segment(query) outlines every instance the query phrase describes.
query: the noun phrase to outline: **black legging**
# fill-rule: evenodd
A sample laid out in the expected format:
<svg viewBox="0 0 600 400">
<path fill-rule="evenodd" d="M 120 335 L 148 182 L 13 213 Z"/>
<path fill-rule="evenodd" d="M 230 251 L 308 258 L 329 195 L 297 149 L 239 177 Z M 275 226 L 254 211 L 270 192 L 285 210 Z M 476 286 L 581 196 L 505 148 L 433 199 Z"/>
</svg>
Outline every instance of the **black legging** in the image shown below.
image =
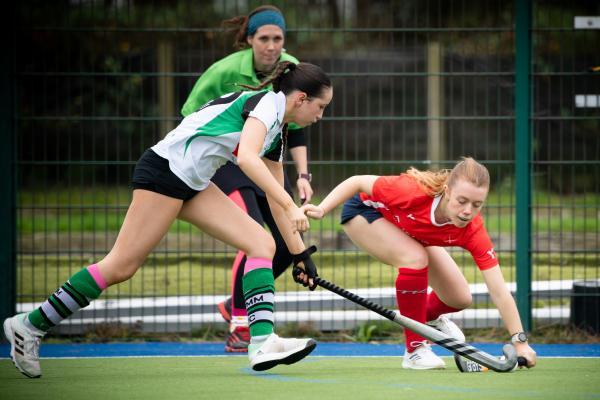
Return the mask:
<svg viewBox="0 0 600 400">
<path fill-rule="evenodd" d="M 270 229 L 276 245 L 276 249 L 273 261 L 273 274 L 275 279 L 283 273 L 291 264 L 293 260 L 293 256 L 289 251 L 282 236 L 279 231 L 269 207 L 266 197 L 257 195 L 254 189 L 245 187 L 237 190 L 241 196 L 249 215 L 262 226 L 267 225 Z M 238 308 L 245 308 L 245 301 L 244 301 L 242 280 L 244 273 L 244 268 L 246 260 L 245 255 L 238 264 L 233 285 L 233 307 Z"/>
</svg>

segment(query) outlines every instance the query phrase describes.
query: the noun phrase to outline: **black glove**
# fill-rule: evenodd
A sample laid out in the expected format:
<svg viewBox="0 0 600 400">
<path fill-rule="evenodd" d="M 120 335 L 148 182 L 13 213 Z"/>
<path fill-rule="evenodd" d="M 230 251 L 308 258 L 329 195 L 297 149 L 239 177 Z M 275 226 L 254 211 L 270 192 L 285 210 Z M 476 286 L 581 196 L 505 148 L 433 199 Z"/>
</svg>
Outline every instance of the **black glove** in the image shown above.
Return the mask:
<svg viewBox="0 0 600 400">
<path fill-rule="evenodd" d="M 299 278 L 300 273 L 305 273 L 310 278 L 314 278 L 318 276 L 316 266 L 312 260 L 310 255 L 317 251 L 317 247 L 313 245 L 306 249 L 302 252 L 293 256 L 293 266 L 292 273 L 294 281 L 301 284 L 305 287 L 309 287 L 311 291 L 315 290 L 317 284 L 310 285 Z M 298 267 L 298 264 L 302 262 L 305 268 Z"/>
</svg>

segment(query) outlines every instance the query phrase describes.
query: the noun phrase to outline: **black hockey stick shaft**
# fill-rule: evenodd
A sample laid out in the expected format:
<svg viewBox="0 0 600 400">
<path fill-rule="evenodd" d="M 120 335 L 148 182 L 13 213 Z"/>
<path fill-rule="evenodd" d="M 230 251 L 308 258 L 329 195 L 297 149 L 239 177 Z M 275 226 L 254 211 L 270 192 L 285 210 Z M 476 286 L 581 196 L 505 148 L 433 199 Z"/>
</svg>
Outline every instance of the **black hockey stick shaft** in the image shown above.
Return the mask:
<svg viewBox="0 0 600 400">
<path fill-rule="evenodd" d="M 439 345 L 440 345 L 453 352 L 498 372 L 507 372 L 512 370 L 517 362 L 516 352 L 512 345 L 505 345 L 503 349 L 506 359 L 502 360 L 499 359 L 463 342 L 458 341 L 431 327 L 416 321 L 383 307 L 319 277 L 315 277 L 314 282 L 318 285 L 351 301 L 379 314 L 387 319 L 407 328 Z"/>
</svg>

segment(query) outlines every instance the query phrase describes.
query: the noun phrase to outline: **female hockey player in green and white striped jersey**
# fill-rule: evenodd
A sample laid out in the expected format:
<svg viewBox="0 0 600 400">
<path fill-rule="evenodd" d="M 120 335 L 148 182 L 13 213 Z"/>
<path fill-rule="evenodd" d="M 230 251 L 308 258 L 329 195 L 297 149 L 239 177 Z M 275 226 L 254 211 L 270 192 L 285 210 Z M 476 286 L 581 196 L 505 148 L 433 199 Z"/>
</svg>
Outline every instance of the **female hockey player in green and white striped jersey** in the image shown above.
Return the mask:
<svg viewBox="0 0 600 400">
<path fill-rule="evenodd" d="M 245 252 L 247 259 L 243 281 L 251 338 L 249 357 L 252 369 L 265 370 L 280 364 L 291 364 L 305 357 L 316 347 L 313 339 L 288 339 L 277 337 L 273 327 L 274 279 L 271 269 L 275 246 L 272 236 L 237 206 L 209 180 L 216 170 L 228 160 L 237 163 L 246 175 L 265 192 L 278 226 L 297 263 L 302 263 L 310 278 L 316 276 L 316 269 L 299 233 L 308 230 L 308 219 L 284 189 L 282 158 L 289 123 L 306 126 L 318 121 L 332 98 L 333 90 L 329 78 L 319 67 L 306 63 L 280 62 L 270 78 L 251 91 L 231 93 L 211 101 L 187 117 L 161 141 L 144 153 L 136 165 L 132 179 L 133 197 L 115 244 L 107 256 L 73 275 L 37 309 L 28 314 L 19 314 L 4 321 L 4 333 L 11 343 L 11 356 L 18 369 L 28 377 L 41 377 L 39 358 L 40 340 L 48 330 L 98 297 L 107 287 L 130 279 L 141 266 L 147 256 L 167 232 L 172 222 L 177 218 L 190 222 L 211 236 Z M 314 283 L 304 278 L 305 284 L 314 288 Z M 271 83 L 274 90 L 260 90 Z"/>
</svg>

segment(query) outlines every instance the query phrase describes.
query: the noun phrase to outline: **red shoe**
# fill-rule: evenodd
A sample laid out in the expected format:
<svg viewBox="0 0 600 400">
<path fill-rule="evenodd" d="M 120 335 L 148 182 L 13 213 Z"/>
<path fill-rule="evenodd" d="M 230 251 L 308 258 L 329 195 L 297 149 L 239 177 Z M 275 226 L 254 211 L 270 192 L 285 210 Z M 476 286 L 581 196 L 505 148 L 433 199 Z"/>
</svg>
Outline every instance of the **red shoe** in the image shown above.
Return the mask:
<svg viewBox="0 0 600 400">
<path fill-rule="evenodd" d="M 227 323 L 231 323 L 231 313 L 232 309 L 231 304 L 232 300 L 231 296 L 224 301 L 218 304 L 217 306 L 220 313 L 223 318 Z"/>
<path fill-rule="evenodd" d="M 226 340 L 225 349 L 226 352 L 235 352 L 244 353 L 248 351 L 248 347 L 250 343 L 250 335 L 248 327 L 241 326 L 237 326 L 229 335 Z"/>
</svg>

